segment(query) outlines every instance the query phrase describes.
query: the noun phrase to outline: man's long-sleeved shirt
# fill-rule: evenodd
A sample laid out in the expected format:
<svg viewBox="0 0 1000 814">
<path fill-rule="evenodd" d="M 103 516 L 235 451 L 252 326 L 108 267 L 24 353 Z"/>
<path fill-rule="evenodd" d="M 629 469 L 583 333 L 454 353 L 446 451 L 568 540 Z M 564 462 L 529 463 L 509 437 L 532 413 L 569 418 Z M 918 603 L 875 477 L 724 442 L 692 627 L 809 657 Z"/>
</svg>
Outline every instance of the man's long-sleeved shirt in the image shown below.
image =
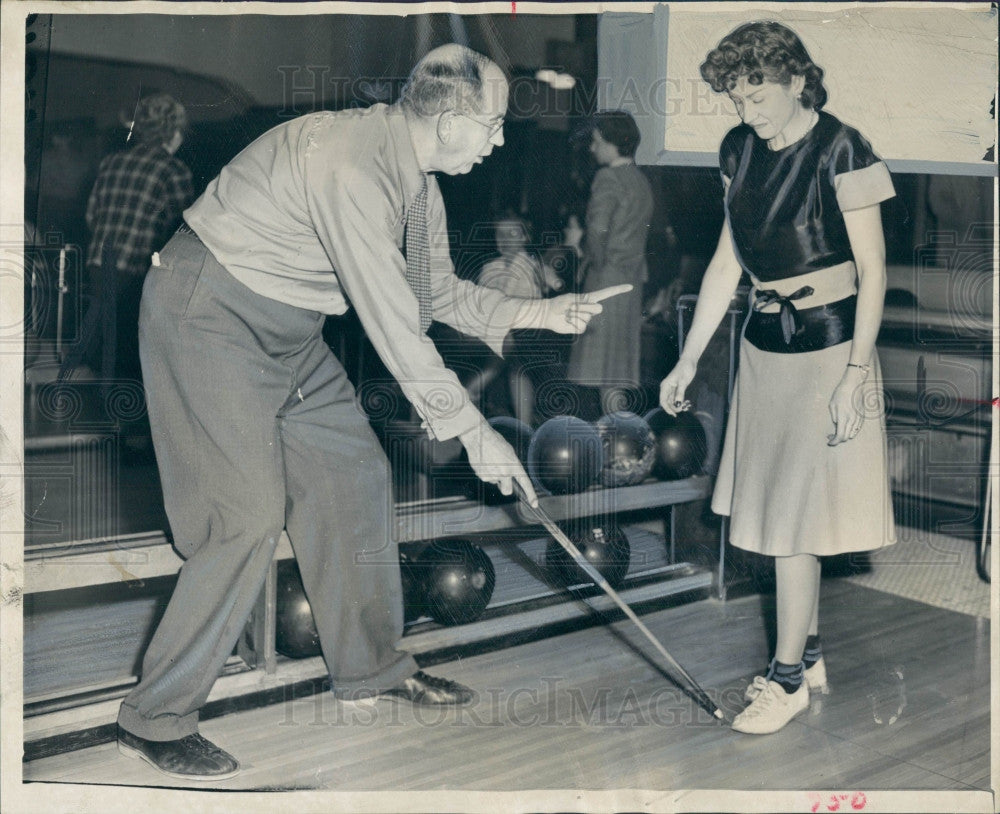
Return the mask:
<svg viewBox="0 0 1000 814">
<path fill-rule="evenodd" d="M 421 186 L 421 175 L 404 115 L 397 106 L 376 105 L 368 109 L 308 114 L 271 129 L 234 158 L 183 217 L 223 266 L 252 291 L 284 303 L 328 314 L 343 314 L 351 301 L 374 347 L 430 431 L 440 440 L 456 436 L 483 420 L 455 375 L 445 367 L 432 341 L 420 331 L 417 300 L 405 279 L 406 262 L 402 251 L 407 213 Z M 498 354 L 522 301 L 457 278 L 450 258 L 444 204 L 435 178 L 428 174 L 427 218 L 430 239 L 433 318 L 487 342 Z"/>
</svg>

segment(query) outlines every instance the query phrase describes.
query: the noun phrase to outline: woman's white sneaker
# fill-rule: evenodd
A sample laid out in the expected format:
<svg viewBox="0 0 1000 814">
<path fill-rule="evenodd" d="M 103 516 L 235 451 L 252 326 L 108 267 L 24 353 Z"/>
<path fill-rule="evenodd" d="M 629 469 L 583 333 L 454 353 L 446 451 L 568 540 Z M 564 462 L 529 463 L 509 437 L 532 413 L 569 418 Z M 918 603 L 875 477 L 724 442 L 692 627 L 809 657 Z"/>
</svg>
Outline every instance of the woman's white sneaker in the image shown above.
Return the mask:
<svg viewBox="0 0 1000 814">
<path fill-rule="evenodd" d="M 750 705 L 733 720 L 732 728 L 737 731 L 750 734 L 767 734 L 775 732 L 782 728 L 797 715 L 809 708 L 809 690 L 804 681 L 794 693 L 786 693 L 780 684 L 768 680 L 762 676 L 756 676 L 752 686 L 757 690 L 755 698 Z"/>
<path fill-rule="evenodd" d="M 823 656 L 810 667 L 804 669 L 804 683 L 808 688 L 810 692 L 817 692 L 825 695 L 830 693 Z M 757 676 L 754 680 L 745 690 L 744 697 L 746 701 L 751 702 L 757 697 L 763 684 L 758 684 L 758 679 L 764 680 L 766 676 Z"/>
</svg>

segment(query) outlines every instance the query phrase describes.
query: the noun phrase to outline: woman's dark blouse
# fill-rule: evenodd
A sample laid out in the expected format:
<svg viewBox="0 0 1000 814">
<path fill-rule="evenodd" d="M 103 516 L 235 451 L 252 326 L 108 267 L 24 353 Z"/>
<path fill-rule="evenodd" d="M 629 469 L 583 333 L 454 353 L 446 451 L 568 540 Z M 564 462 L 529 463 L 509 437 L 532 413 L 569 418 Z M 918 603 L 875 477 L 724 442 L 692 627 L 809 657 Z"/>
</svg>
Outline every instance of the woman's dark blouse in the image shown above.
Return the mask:
<svg viewBox="0 0 1000 814">
<path fill-rule="evenodd" d="M 725 137 L 720 148 L 720 170 L 729 181 L 726 208 L 737 255 L 744 269 L 763 282 L 785 279 L 832 266 L 854 259 L 841 210 L 871 205 L 894 195 L 887 170 L 862 134 L 821 110 L 816 124 L 803 138 L 783 149 L 774 151 L 746 123 L 733 128 Z M 839 189 L 848 173 L 854 173 L 848 194 Z M 853 204 L 845 207 L 845 197 Z"/>
</svg>

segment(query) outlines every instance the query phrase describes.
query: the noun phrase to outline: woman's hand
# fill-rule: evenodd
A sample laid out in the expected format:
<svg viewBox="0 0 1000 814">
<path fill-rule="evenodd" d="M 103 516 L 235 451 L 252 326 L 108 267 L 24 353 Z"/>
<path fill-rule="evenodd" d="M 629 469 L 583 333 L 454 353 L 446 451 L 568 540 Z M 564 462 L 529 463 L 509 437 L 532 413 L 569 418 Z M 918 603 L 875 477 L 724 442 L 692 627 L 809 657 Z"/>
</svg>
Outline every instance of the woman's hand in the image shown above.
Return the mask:
<svg viewBox="0 0 1000 814">
<path fill-rule="evenodd" d="M 668 375 L 661 383 L 659 401 L 663 410 L 673 417 L 691 405 L 684 398 L 685 392 L 695 375 L 697 366 L 692 362 L 682 357 Z"/>
<path fill-rule="evenodd" d="M 584 294 L 569 293 L 548 299 L 526 300 L 512 328 L 532 328 L 548 330 L 562 334 L 579 334 L 585 331 L 591 319 L 603 311 L 601 301 L 631 291 L 634 287 L 630 284 L 620 284 Z"/>
<path fill-rule="evenodd" d="M 853 366 L 848 366 L 829 403 L 829 411 L 835 426 L 835 432 L 828 436 L 828 445 L 834 446 L 853 439 L 860 432 L 864 419 L 863 411 L 864 401 L 862 389 L 868 372 Z"/>
</svg>

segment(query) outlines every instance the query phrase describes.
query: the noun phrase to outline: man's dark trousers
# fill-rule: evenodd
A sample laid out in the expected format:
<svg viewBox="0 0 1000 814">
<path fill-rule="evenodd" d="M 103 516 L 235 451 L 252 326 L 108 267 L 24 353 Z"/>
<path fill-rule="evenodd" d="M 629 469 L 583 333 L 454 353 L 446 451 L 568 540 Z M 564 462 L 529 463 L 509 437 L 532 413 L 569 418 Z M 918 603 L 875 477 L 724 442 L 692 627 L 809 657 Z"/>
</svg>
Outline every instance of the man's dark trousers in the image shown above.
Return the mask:
<svg viewBox="0 0 1000 814">
<path fill-rule="evenodd" d="M 186 559 L 170 602 L 144 657 L 141 681 L 120 706 L 119 724 L 128 731 L 148 740 L 172 740 L 197 732 L 198 712 L 236 643 L 264 581 L 282 529 L 286 529 L 298 561 L 336 693 L 343 696 L 391 687 L 418 670 L 412 657 L 395 649 L 403 628 L 398 552 L 391 535 L 393 512 L 387 459 L 357 402 L 346 373 L 322 339 L 323 315 L 259 296 L 231 276 L 193 234 L 177 234 L 160 253 L 161 265 L 152 267 L 146 279 L 140 317 L 140 351 L 152 430 L 168 516 L 175 546 Z"/>
</svg>

